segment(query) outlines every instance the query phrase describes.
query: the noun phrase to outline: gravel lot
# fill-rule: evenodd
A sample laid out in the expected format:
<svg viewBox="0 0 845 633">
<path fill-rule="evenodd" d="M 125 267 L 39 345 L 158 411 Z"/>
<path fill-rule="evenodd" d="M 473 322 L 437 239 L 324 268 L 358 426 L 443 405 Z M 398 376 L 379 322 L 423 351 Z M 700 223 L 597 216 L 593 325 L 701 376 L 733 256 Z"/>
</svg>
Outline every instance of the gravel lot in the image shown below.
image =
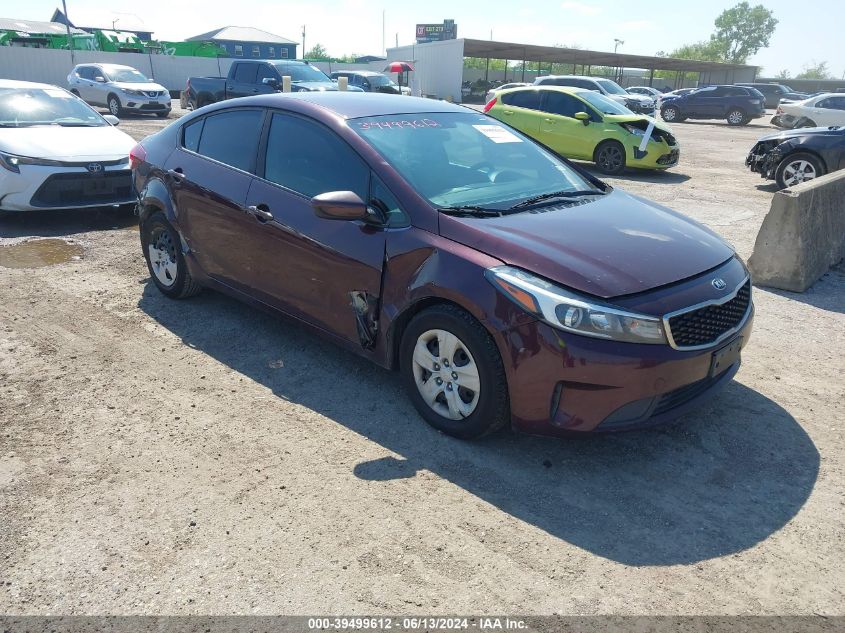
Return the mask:
<svg viewBox="0 0 845 633">
<path fill-rule="evenodd" d="M 332 346 L 295 325 L 209 291 L 184 303 L 167 300 L 154 289 L 140 254 L 134 215 L 109 211 L 42 214 L 0 219 L 0 252 L 33 237 L 72 241 L 77 259 L 43 268 L 0 268 L 0 614 L 495 613 L 550 614 L 843 614 L 845 414 L 845 269 L 833 270 L 804 295 L 756 289 L 756 328 L 737 379 L 708 407 L 665 429 L 562 442 L 503 433 L 484 441 L 465 444 L 434 432 L 418 418 L 394 376 Z M 747 258 L 774 188 L 745 169 L 742 159 L 756 138 L 771 129 L 762 119 L 741 129 L 719 122 L 674 125 L 682 146 L 682 164 L 665 174 L 627 174 L 612 183 L 675 208 L 717 229 Z M 139 139 L 168 122 L 127 118 L 120 127 Z"/>
</svg>

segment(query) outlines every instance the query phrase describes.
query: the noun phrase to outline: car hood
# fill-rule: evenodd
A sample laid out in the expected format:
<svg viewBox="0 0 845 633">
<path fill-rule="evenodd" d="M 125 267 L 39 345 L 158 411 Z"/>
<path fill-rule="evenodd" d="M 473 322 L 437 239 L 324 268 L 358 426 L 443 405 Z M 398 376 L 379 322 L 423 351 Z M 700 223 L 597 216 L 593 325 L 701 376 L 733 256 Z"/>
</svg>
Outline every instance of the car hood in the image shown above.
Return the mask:
<svg viewBox="0 0 845 633">
<path fill-rule="evenodd" d="M 300 88 L 304 90 L 315 91 L 337 91 L 338 89 L 337 84 L 329 80 L 330 81 L 293 81 L 292 85 Z"/>
<path fill-rule="evenodd" d="M 153 91 L 166 91 L 165 87 L 153 82 L 139 83 L 127 82 L 113 82 L 113 85 L 123 90 L 138 90 L 146 92 Z"/>
<path fill-rule="evenodd" d="M 630 99 L 635 101 L 644 102 L 653 102 L 654 98 L 643 95 L 632 93 L 628 93 L 625 95 L 617 95 L 625 99 Z"/>
<path fill-rule="evenodd" d="M 632 114 L 630 115 L 603 115 L 603 119 L 605 123 L 615 123 L 619 124 L 623 123 L 642 122 L 647 125 L 652 120 L 651 117 L 644 116 L 642 115 Z M 674 133 L 670 127 L 664 123 L 655 119 L 655 128 L 659 129 L 669 134 L 674 135 Z"/>
<path fill-rule="evenodd" d="M 758 139 L 758 142 L 762 142 L 776 140 L 782 141 L 791 138 L 810 136 L 835 135 L 845 136 L 845 127 L 841 126 L 835 126 L 831 127 L 800 128 L 791 130 L 787 130 L 763 136 Z"/>
<path fill-rule="evenodd" d="M 639 197 L 615 190 L 608 194 L 583 204 L 550 207 L 497 218 L 468 218 L 440 215 L 440 235 L 483 252 L 504 262 L 542 276 L 567 287 L 602 298 L 616 297 L 641 292 L 688 278 L 718 266 L 733 256 L 733 249 L 711 230 L 676 212 Z"/>
<path fill-rule="evenodd" d="M 131 137 L 110 125 L 98 127 L 65 127 L 55 126 L 8 128 L 0 130 L 0 151 L 22 156 L 76 162 L 83 160 L 113 160 L 127 156 L 135 143 Z"/>
</svg>

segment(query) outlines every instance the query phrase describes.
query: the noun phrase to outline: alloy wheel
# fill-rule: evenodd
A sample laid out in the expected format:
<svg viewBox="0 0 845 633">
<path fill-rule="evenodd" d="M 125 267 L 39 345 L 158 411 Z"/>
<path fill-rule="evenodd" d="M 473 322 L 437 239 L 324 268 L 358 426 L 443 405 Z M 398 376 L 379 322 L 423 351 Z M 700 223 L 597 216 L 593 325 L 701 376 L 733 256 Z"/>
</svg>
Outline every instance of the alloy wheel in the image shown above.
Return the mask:
<svg viewBox="0 0 845 633">
<path fill-rule="evenodd" d="M 675 108 L 670 107 L 665 109 L 662 113 L 662 118 L 666 121 L 671 121 L 675 120 L 677 112 L 676 112 Z"/>
<path fill-rule="evenodd" d="M 791 162 L 784 168 L 783 175 L 783 181 L 787 187 L 799 184 L 806 181 L 814 179 L 817 175 L 816 168 L 809 161 L 803 160 L 796 160 Z"/>
<path fill-rule="evenodd" d="M 622 166 L 624 159 L 621 151 L 617 145 L 608 145 L 601 149 L 597 158 L 597 162 L 602 169 L 609 172 L 614 172 Z"/>
<path fill-rule="evenodd" d="M 148 246 L 149 260 L 153 273 L 162 286 L 167 287 L 173 286 L 176 282 L 178 272 L 178 268 L 176 248 L 169 233 L 164 230 L 159 230 L 152 235 L 150 244 Z"/>
<path fill-rule="evenodd" d="M 729 123 L 734 124 L 739 124 L 743 122 L 744 118 L 743 114 L 738 111 L 732 111 L 728 116 Z"/>
<path fill-rule="evenodd" d="M 418 338 L 413 353 L 413 370 L 416 386 L 425 403 L 439 415 L 452 420 L 462 420 L 471 415 L 478 405 L 480 392 L 480 376 L 477 364 L 467 347 L 459 338 L 450 332 L 440 329 L 434 329 L 423 332 Z"/>
<path fill-rule="evenodd" d="M 120 111 L 120 105 L 117 99 L 114 98 L 110 99 L 108 104 L 110 113 L 115 116 L 119 115 Z"/>
</svg>

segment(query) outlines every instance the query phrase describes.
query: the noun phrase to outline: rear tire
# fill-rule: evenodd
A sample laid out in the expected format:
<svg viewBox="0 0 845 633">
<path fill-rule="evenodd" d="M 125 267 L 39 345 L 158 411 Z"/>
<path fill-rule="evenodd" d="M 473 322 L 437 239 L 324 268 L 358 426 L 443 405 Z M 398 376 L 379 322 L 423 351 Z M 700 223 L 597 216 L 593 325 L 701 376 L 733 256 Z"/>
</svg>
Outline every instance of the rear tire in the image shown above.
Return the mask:
<svg viewBox="0 0 845 633">
<path fill-rule="evenodd" d="M 421 416 L 432 426 L 442 432 L 461 439 L 473 439 L 495 432 L 510 421 L 510 408 L 506 377 L 499 351 L 486 329 L 471 315 L 457 306 L 444 304 L 430 307 L 415 315 L 405 330 L 400 345 L 400 371 L 411 401 Z"/>
<path fill-rule="evenodd" d="M 784 188 L 796 185 L 824 175 L 825 171 L 824 167 L 819 159 L 815 155 L 804 152 L 798 152 L 789 155 L 782 160 L 778 165 L 775 172 L 775 178 L 777 183 L 780 188 Z"/>
<path fill-rule="evenodd" d="M 730 126 L 737 126 L 746 125 L 749 121 L 746 115 L 742 110 L 738 109 L 734 109 L 729 111 L 726 118 L 727 122 Z"/>
<path fill-rule="evenodd" d="M 604 173 L 610 175 L 618 175 L 624 172 L 626 164 L 626 155 L 624 146 L 617 141 L 613 140 L 604 141 L 598 145 L 594 153 L 594 161 L 599 170 Z"/>
<path fill-rule="evenodd" d="M 152 279 L 159 291 L 170 298 L 181 299 L 196 295 L 202 290 L 202 286 L 193 280 L 188 270 L 181 248 L 181 238 L 162 212 L 155 212 L 141 224 L 140 237 L 144 256 Z"/>
</svg>

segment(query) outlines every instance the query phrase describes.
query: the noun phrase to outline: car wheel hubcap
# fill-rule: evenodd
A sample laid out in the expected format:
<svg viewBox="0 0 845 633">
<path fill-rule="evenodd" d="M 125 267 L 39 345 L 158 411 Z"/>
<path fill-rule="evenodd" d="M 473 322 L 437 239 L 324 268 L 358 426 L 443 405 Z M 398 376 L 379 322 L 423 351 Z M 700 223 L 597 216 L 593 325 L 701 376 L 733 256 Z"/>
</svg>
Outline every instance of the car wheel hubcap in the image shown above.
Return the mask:
<svg viewBox="0 0 845 633">
<path fill-rule="evenodd" d="M 471 415 L 478 405 L 480 390 L 480 378 L 477 364 L 465 344 L 452 333 L 439 329 L 425 331 L 419 336 L 413 354 L 413 371 L 416 385 L 420 394 L 427 405 L 440 415 L 451 420 L 461 420 Z"/>
<path fill-rule="evenodd" d="M 788 186 L 792 186 L 815 178 L 817 174 L 815 168 L 810 162 L 803 160 L 798 160 L 788 164 L 784 170 L 784 183 Z"/>
<path fill-rule="evenodd" d="M 113 115 L 117 115 L 119 110 L 119 105 L 117 101 L 113 99 L 113 100 L 110 101 L 110 111 Z"/>
<path fill-rule="evenodd" d="M 149 259 L 152 271 L 156 278 L 163 286 L 168 287 L 172 286 L 176 281 L 178 270 L 176 249 L 170 236 L 166 231 L 162 231 L 154 236 L 152 241 L 148 246 Z"/>
<path fill-rule="evenodd" d="M 668 121 L 671 121 L 675 119 L 676 114 L 674 109 L 670 108 L 665 110 L 663 114 L 663 118 Z"/>
<path fill-rule="evenodd" d="M 617 147 L 607 147 L 600 152 L 599 163 L 604 169 L 613 171 L 619 168 L 622 163 L 622 158 L 621 153 Z"/>
<path fill-rule="evenodd" d="M 732 112 L 730 115 L 729 120 L 733 123 L 738 123 L 742 121 L 742 114 L 737 112 Z"/>
</svg>

